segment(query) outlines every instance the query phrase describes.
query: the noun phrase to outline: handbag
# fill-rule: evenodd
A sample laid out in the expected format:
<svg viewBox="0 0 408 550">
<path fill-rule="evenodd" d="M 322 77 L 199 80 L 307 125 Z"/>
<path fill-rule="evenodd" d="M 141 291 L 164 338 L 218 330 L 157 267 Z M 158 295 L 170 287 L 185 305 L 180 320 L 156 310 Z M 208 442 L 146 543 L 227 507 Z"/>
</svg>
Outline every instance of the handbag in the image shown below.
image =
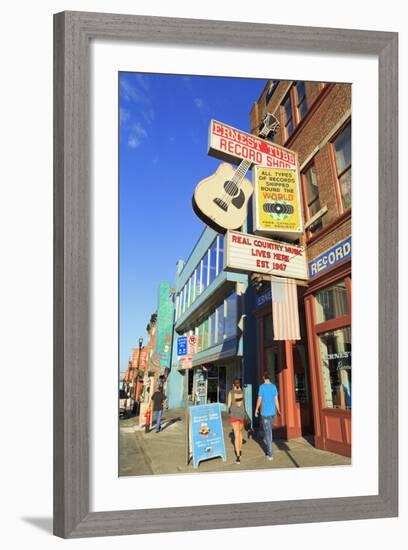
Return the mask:
<svg viewBox="0 0 408 550">
<path fill-rule="evenodd" d="M 244 429 L 247 431 L 249 431 L 251 428 L 252 423 L 250 418 L 246 411 L 245 410 L 244 419 Z"/>
</svg>

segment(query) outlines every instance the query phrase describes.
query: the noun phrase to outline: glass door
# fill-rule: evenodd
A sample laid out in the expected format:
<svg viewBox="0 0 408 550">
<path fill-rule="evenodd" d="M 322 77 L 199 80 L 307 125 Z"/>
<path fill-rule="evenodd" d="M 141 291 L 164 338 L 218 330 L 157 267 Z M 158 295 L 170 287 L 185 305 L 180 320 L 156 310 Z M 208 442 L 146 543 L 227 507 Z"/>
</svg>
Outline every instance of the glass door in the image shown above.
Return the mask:
<svg viewBox="0 0 408 550">
<path fill-rule="evenodd" d="M 194 403 L 197 405 L 202 405 L 206 404 L 207 400 L 207 378 L 206 373 L 202 368 L 197 368 L 194 375 L 194 384 L 195 388 L 194 397 Z"/>
<path fill-rule="evenodd" d="M 207 375 L 207 403 L 214 403 L 218 402 L 218 367 L 209 367 Z"/>
</svg>

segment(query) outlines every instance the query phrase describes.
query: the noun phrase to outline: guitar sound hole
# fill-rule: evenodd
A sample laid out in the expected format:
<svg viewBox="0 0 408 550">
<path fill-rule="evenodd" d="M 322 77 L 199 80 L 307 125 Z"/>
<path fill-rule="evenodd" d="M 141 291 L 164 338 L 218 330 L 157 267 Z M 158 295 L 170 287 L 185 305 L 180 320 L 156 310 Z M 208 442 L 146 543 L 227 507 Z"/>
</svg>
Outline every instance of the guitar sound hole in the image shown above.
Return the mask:
<svg viewBox="0 0 408 550">
<path fill-rule="evenodd" d="M 235 196 L 238 192 L 238 187 L 234 182 L 230 180 L 226 180 L 224 183 L 224 189 L 227 193 L 227 194 L 231 196 Z"/>
</svg>

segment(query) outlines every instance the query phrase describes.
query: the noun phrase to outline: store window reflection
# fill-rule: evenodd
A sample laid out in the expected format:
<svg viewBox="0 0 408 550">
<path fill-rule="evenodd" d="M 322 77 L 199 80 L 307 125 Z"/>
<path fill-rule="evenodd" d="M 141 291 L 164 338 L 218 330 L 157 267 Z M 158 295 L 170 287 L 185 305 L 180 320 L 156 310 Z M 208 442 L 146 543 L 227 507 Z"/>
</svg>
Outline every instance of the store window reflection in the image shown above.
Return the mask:
<svg viewBox="0 0 408 550">
<path fill-rule="evenodd" d="M 215 240 L 212 245 L 210 249 L 209 264 L 209 284 L 210 284 L 214 281 L 216 276 L 217 254 L 217 240 Z"/>
<path fill-rule="evenodd" d="M 218 259 L 217 266 L 218 266 L 217 270 L 217 274 L 221 272 L 222 272 L 224 263 L 224 236 L 219 234 L 218 239 Z"/>
<path fill-rule="evenodd" d="M 347 294 L 345 281 L 340 281 L 316 293 L 315 298 L 317 323 L 319 323 L 347 315 L 349 314 L 347 299 Z"/>
<path fill-rule="evenodd" d="M 320 351 L 325 406 L 330 408 L 351 409 L 351 327 L 326 332 L 319 335 Z"/>
<path fill-rule="evenodd" d="M 226 298 L 225 305 L 225 327 L 223 328 L 224 334 L 225 339 L 236 335 L 237 325 L 237 296 L 235 292 Z"/>
<path fill-rule="evenodd" d="M 307 403 L 309 399 L 309 393 L 307 371 L 307 363 L 306 350 L 304 344 L 300 343 L 295 345 L 293 349 L 294 372 L 295 390 L 295 396 L 296 402 L 301 403 Z"/>
</svg>

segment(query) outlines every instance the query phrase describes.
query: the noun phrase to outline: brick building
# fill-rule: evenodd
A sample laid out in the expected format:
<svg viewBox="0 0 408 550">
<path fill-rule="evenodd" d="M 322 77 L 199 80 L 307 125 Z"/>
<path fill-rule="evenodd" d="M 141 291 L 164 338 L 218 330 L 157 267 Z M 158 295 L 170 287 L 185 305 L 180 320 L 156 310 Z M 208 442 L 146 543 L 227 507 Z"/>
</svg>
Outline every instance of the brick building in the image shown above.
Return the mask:
<svg viewBox="0 0 408 550">
<path fill-rule="evenodd" d="M 306 247 L 310 277 L 307 286 L 298 286 L 298 293 L 302 340 L 278 342 L 272 340 L 270 300 L 266 281 L 259 290 L 256 309 L 258 352 L 258 373 L 267 368 L 278 385 L 284 404 L 284 410 L 275 434 L 290 437 L 314 433 L 316 447 L 351 456 L 351 85 L 313 82 L 269 81 L 250 111 L 250 122 L 253 133 L 258 133 L 264 113 L 273 113 L 281 124 L 274 138 L 274 142 L 297 152 L 302 183 L 302 202 L 305 232 L 300 241 Z"/>
</svg>

